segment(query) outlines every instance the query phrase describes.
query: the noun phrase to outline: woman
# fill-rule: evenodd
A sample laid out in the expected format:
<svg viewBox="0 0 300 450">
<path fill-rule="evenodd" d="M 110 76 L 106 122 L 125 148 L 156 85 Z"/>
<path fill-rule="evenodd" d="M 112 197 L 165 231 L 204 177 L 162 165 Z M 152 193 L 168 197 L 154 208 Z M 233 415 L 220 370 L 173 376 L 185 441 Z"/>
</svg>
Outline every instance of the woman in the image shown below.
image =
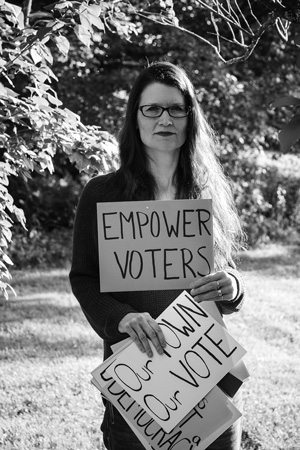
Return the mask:
<svg viewBox="0 0 300 450">
<path fill-rule="evenodd" d="M 96 211 L 96 202 L 211 198 L 213 206 L 215 251 L 215 272 L 192 283 L 190 292 L 196 301 L 216 301 L 222 314 L 229 314 L 240 310 L 244 297 L 243 284 L 233 262 L 233 255 L 241 246 L 243 235 L 233 202 L 229 184 L 216 157 L 216 140 L 198 104 L 193 86 L 183 69 L 167 62 L 158 62 L 143 70 L 135 82 L 129 97 L 124 125 L 120 133 L 119 144 L 121 166 L 117 172 L 93 178 L 84 189 L 76 212 L 72 268 L 70 274 L 72 289 L 92 327 L 104 341 L 104 359 L 111 355 L 111 345 L 129 336 L 133 338 L 140 350 L 152 356 L 149 339 L 158 353 L 162 353 L 166 344 L 163 333 L 154 319 L 179 295 L 180 291 L 143 291 L 100 293 Z M 102 429 L 106 448 L 110 450 L 126 450 L 143 449 L 142 445 L 117 411 L 107 401 Z M 240 422 L 236 423 L 212 444 L 208 449 L 237 450 L 240 444 Z M 240 403 L 239 393 L 234 402 Z"/>
</svg>

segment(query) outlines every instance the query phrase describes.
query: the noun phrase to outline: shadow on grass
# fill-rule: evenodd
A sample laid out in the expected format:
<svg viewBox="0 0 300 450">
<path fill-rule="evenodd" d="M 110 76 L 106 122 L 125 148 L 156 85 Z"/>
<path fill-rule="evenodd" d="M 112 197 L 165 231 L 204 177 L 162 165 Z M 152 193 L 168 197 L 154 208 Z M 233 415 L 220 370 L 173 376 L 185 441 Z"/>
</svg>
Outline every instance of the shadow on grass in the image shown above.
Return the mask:
<svg viewBox="0 0 300 450">
<path fill-rule="evenodd" d="M 262 449 L 262 445 L 255 439 L 251 438 L 248 433 L 247 431 L 243 431 L 242 434 L 242 449 L 245 450 L 260 450 Z"/>
<path fill-rule="evenodd" d="M 274 244 L 265 248 L 250 250 L 242 254 L 238 265 L 241 270 L 246 271 L 255 271 L 266 272 L 272 275 L 281 274 L 284 272 L 291 277 L 300 275 L 300 245 L 289 245 L 283 246 Z"/>
<path fill-rule="evenodd" d="M 36 335 L 31 335 L 27 333 L 22 333 L 13 339 L 11 337 L 7 336 L 1 339 L 1 348 L 3 349 L 1 359 L 4 363 L 5 359 L 10 362 L 19 362 L 23 360 L 30 360 L 37 359 L 38 361 L 55 359 L 69 357 L 73 357 L 78 358 L 82 357 L 99 356 L 99 361 L 102 354 L 102 341 L 99 339 L 82 339 L 62 337 L 61 339 L 56 338 L 51 342 L 46 336 L 43 340 L 43 337 Z"/>
<path fill-rule="evenodd" d="M 70 356 L 80 357 L 100 354 L 102 347 L 102 341 L 91 328 L 75 298 L 70 294 L 59 294 L 55 292 L 31 294 L 7 301 L 0 308 L 0 321 L 1 341 L 0 345 L 1 359 L 12 361 L 16 361 L 27 358 L 49 359 Z"/>
<path fill-rule="evenodd" d="M 70 294 L 62 294 L 55 292 L 47 292 L 45 293 L 35 293 L 10 299 L 6 302 L 2 304 L 0 321 L 5 323 L 30 319 L 40 322 L 48 323 L 53 321 L 56 322 L 59 317 L 64 317 L 69 320 L 73 320 L 77 321 L 83 314 L 79 305 L 74 297 Z"/>
<path fill-rule="evenodd" d="M 12 280 L 11 285 L 15 290 L 18 296 L 27 295 L 34 293 L 39 293 L 52 292 L 54 291 L 62 293 L 67 293 L 71 292 L 69 280 L 69 269 L 51 269 L 47 271 L 32 270 L 18 271 L 12 271 Z"/>
</svg>

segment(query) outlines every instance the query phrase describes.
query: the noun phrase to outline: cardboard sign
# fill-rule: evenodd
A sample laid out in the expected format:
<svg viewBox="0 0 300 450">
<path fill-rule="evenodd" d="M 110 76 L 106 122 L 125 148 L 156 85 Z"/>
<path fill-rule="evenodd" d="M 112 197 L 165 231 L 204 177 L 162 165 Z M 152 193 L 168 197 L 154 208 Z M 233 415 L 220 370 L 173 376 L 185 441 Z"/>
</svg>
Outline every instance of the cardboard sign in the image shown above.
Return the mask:
<svg viewBox="0 0 300 450">
<path fill-rule="evenodd" d="M 156 320 L 164 332 L 167 344 L 163 355 L 159 355 L 154 349 L 152 358 L 141 352 L 133 342 L 125 350 L 121 350 L 112 363 L 107 369 L 107 372 L 168 434 L 195 406 L 240 360 L 246 352 L 219 322 L 208 314 L 200 304 L 196 303 L 188 293 L 184 291 Z"/>
<path fill-rule="evenodd" d="M 214 387 L 205 398 L 201 399 L 175 428 L 170 433 L 166 433 L 154 419 L 136 402 L 130 396 L 109 374 L 108 370 L 111 365 L 117 358 L 118 354 L 124 350 L 128 345 L 128 340 L 125 340 L 123 344 L 116 347 L 116 353 L 112 355 L 107 359 L 92 372 L 93 377 L 91 381 L 94 386 L 118 409 L 143 445 L 148 450 L 158 450 L 162 448 L 167 448 L 177 450 L 204 450 L 241 416 L 241 414 L 228 398 L 218 387 Z"/>
<path fill-rule="evenodd" d="M 177 450 L 184 450 L 188 449 L 197 450 L 204 450 L 221 434 L 239 418 L 241 414 L 232 404 L 224 393 L 217 386 L 203 399 L 198 402 L 195 406 L 187 415 L 170 433 L 166 433 L 148 413 L 141 408 L 130 396 L 126 391 L 121 388 L 115 380 L 107 374 L 106 369 L 102 366 L 93 371 L 94 376 L 92 382 L 118 410 L 123 416 L 126 421 L 143 445 L 148 450 L 158 450 L 163 448 L 167 448 Z"/>
<path fill-rule="evenodd" d="M 213 230 L 212 201 L 208 199 L 193 200 L 97 203 L 100 280 L 100 292 L 108 292 L 148 290 L 187 289 L 192 281 L 213 271 Z"/>
<path fill-rule="evenodd" d="M 250 376 L 250 375 L 243 361 L 244 360 L 239 360 L 234 366 L 220 381 L 217 385 L 230 397 L 233 398 L 236 393 L 242 385 Z M 209 301 L 205 301 L 201 303 L 201 307 L 207 312 L 221 325 L 226 328 L 226 326 L 221 314 L 215 302 Z M 111 348 L 114 353 L 120 350 L 124 350 L 132 341 L 132 338 L 127 338 L 122 341 L 112 345 Z"/>
</svg>

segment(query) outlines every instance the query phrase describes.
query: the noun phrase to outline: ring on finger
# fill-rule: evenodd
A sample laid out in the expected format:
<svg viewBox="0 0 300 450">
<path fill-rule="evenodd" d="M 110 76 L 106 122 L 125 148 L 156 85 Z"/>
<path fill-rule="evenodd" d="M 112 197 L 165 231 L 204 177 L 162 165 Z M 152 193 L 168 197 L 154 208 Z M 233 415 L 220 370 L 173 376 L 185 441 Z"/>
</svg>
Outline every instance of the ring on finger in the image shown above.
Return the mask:
<svg viewBox="0 0 300 450">
<path fill-rule="evenodd" d="M 221 289 L 219 289 L 217 290 L 218 296 L 219 297 L 223 297 Z"/>
<path fill-rule="evenodd" d="M 216 280 L 217 286 L 217 290 L 221 289 L 220 288 L 220 284 L 218 280 Z"/>
</svg>

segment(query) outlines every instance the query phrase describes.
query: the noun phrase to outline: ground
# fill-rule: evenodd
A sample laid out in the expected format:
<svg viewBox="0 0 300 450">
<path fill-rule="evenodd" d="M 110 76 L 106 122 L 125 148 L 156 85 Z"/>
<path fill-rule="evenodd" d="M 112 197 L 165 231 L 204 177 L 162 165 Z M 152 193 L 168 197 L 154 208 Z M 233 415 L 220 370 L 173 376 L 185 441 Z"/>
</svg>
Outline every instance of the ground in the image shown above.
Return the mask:
<svg viewBox="0 0 300 450">
<path fill-rule="evenodd" d="M 18 298 L 11 298 L 0 307 L 0 346 L 1 368 L 0 393 L 0 447 L 4 450 L 62 449 L 67 450 L 93 450 L 101 447 L 101 436 L 99 428 L 103 411 L 102 404 L 98 391 L 90 383 L 90 373 L 102 360 L 102 342 L 88 324 L 77 302 L 71 293 L 68 280 L 68 267 L 61 269 L 18 271 L 13 272 L 13 285 L 18 294 Z M 240 267 L 247 287 L 247 302 L 240 313 L 227 317 L 226 323 L 230 332 L 248 351 L 244 359 L 251 376 L 243 387 L 245 400 L 242 450 L 299 450 L 298 423 L 300 408 L 299 379 L 299 350 L 300 320 L 299 304 L 300 280 L 300 247 L 273 244 L 262 249 L 249 251 L 241 258 Z"/>
</svg>

